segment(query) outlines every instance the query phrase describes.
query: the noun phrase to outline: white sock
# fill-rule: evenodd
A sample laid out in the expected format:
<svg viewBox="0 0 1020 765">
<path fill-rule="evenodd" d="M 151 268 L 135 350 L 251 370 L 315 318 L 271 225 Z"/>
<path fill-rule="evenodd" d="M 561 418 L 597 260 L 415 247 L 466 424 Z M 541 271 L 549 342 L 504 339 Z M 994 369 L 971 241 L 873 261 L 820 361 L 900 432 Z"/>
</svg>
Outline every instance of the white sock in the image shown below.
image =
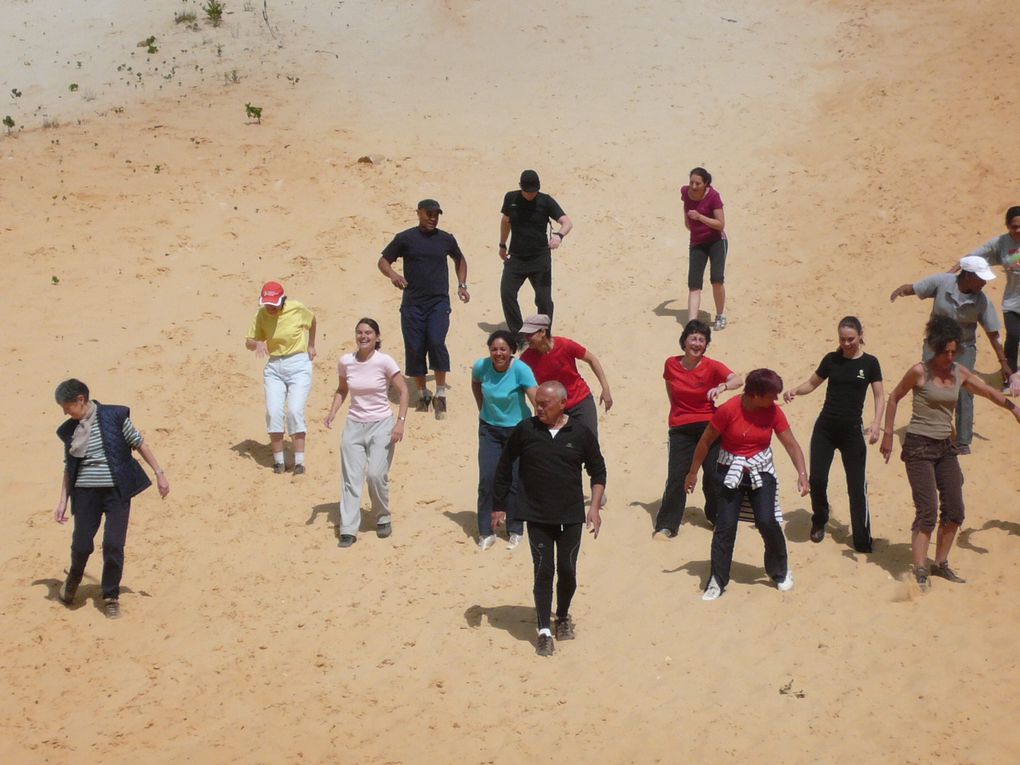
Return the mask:
<svg viewBox="0 0 1020 765">
<path fill-rule="evenodd" d="M 284 451 L 274 452 L 273 454 L 274 464 L 284 464 L 285 460 L 284 459 Z"/>
<path fill-rule="evenodd" d="M 305 458 L 304 452 L 294 452 L 294 465 L 303 465 L 305 461 L 304 456 Z"/>
<path fill-rule="evenodd" d="M 540 635 L 544 635 L 550 637 L 552 637 L 552 633 L 550 628 L 543 628 L 539 630 L 538 634 Z"/>
<path fill-rule="evenodd" d="M 445 397 L 447 392 L 448 386 L 444 384 L 445 385 L 437 385 L 436 392 L 436 396 L 441 397 Z"/>
</svg>

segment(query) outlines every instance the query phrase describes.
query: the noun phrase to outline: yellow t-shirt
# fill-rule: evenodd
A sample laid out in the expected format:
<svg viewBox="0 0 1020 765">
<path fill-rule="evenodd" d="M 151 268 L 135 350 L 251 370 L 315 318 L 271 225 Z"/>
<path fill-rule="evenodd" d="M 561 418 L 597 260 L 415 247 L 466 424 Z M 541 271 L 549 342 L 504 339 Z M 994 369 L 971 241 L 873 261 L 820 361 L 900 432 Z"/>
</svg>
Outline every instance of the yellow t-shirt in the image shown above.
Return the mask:
<svg viewBox="0 0 1020 765">
<path fill-rule="evenodd" d="M 247 337 L 254 340 L 266 342 L 270 356 L 285 356 L 308 351 L 308 335 L 314 316 L 310 309 L 299 302 L 287 298 L 283 310 L 274 316 L 270 315 L 264 307 L 260 308 L 253 321 Z"/>
</svg>

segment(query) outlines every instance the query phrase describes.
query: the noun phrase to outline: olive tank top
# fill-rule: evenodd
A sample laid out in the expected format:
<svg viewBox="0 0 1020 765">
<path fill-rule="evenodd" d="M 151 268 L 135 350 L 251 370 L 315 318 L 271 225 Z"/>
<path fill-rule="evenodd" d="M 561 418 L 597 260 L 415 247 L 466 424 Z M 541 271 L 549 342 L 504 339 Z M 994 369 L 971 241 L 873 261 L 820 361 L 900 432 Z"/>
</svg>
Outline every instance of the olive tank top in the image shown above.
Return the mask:
<svg viewBox="0 0 1020 765">
<path fill-rule="evenodd" d="M 907 433 L 912 433 L 938 440 L 952 438 L 954 425 L 954 415 L 961 385 L 961 373 L 959 364 L 953 364 L 954 384 L 949 387 L 943 387 L 936 384 L 926 363 L 925 368 L 925 383 L 913 388 L 913 400 L 912 417 L 907 427 Z"/>
</svg>

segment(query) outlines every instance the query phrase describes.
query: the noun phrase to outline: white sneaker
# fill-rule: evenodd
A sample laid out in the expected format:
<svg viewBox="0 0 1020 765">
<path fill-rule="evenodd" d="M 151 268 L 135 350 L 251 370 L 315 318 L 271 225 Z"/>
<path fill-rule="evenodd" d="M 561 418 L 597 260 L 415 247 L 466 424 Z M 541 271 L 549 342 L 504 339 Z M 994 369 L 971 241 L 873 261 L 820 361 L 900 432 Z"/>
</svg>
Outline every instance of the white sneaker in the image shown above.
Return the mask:
<svg viewBox="0 0 1020 765">
<path fill-rule="evenodd" d="M 784 592 L 789 591 L 793 588 L 794 582 L 792 574 L 792 570 L 788 569 L 786 576 L 781 582 L 777 582 L 777 587 L 779 590 Z"/>
<path fill-rule="evenodd" d="M 479 549 L 483 551 L 489 549 L 496 543 L 497 539 L 496 535 L 488 535 L 479 539 L 477 544 Z"/>
<path fill-rule="evenodd" d="M 727 325 L 727 320 L 725 315 L 718 314 L 714 323 L 713 328 L 714 330 L 719 331 L 724 330 Z"/>
<path fill-rule="evenodd" d="M 702 600 L 707 601 L 712 601 L 718 599 L 722 594 L 722 590 L 714 576 L 712 576 L 702 596 Z"/>
<path fill-rule="evenodd" d="M 522 535 L 515 533 L 511 533 L 508 538 L 508 542 L 506 546 L 506 550 L 512 550 L 516 549 L 522 540 Z"/>
</svg>

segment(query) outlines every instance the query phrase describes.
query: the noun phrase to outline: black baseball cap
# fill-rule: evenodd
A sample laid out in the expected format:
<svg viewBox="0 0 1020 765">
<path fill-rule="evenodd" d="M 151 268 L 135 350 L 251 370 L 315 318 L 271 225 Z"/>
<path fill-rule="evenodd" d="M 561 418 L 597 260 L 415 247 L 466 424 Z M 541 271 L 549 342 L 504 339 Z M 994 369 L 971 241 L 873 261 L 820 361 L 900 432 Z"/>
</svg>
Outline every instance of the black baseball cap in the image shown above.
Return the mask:
<svg viewBox="0 0 1020 765">
<path fill-rule="evenodd" d="M 441 214 L 443 214 L 443 210 L 442 210 L 439 202 L 433 199 L 423 199 L 417 204 L 417 210 L 436 211 Z"/>
<path fill-rule="evenodd" d="M 539 176 L 535 170 L 524 170 L 520 177 L 520 187 L 522 191 L 531 192 L 537 192 L 540 188 L 540 181 Z"/>
</svg>

